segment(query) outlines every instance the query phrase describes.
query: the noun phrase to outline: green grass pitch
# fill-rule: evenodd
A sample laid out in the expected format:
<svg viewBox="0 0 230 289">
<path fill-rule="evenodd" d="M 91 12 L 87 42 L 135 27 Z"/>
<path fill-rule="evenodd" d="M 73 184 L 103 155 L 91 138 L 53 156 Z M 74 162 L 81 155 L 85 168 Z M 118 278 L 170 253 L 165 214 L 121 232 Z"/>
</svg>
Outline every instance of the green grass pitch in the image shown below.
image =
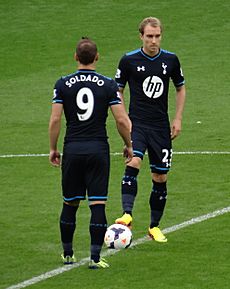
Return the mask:
<svg viewBox="0 0 230 289">
<path fill-rule="evenodd" d="M 173 165 L 169 175 L 168 187 L 169 195 L 164 217 L 161 224 L 162 229 L 229 206 L 230 202 L 230 157 L 229 108 L 229 64 L 230 52 L 228 39 L 230 35 L 229 4 L 227 0 L 181 1 L 177 0 L 153 1 L 102 0 L 94 1 L 73 0 L 59 1 L 10 0 L 6 2 L 0 1 L 0 64 L 0 181 L 0 289 L 4 289 L 58 268 L 62 266 L 59 257 L 61 252 L 58 223 L 62 200 L 60 186 L 60 170 L 49 166 L 48 157 L 2 157 L 7 155 L 30 154 L 49 154 L 48 126 L 54 82 L 62 75 L 68 74 L 76 69 L 73 57 L 76 42 L 83 36 L 89 36 L 97 42 L 100 55 L 97 71 L 113 78 L 120 57 L 126 52 L 138 48 L 141 44 L 138 37 L 138 24 L 145 16 L 158 16 L 164 24 L 162 48 L 175 52 L 180 58 L 186 80 L 187 98 L 181 136 L 174 141 Z M 120 288 L 135 289 L 153 288 L 164 289 L 229 289 L 229 214 L 225 214 L 168 234 L 168 244 L 159 244 L 149 241 L 107 257 L 111 267 L 107 270 L 89 271 L 86 264 L 64 273 L 29 286 L 27 288 L 55 288 L 116 289 Z M 145 159 L 139 177 L 139 189 L 134 209 L 133 240 L 146 236 L 149 221 L 148 201 L 151 183 L 147 157 Z M 124 169 L 124 163 L 121 155 L 111 155 L 110 193 L 107 208 L 107 215 L 110 225 L 121 212 L 120 182 Z M 79 261 L 89 256 L 89 235 L 88 230 L 89 210 L 85 201 L 79 209 L 77 233 L 75 238 L 76 256 Z M 121 152 L 122 146 L 110 114 L 107 125 L 112 153 Z M 171 86 L 169 105 L 171 117 L 174 112 L 174 90 Z M 59 145 L 61 151 L 65 120 Z M 196 152 L 196 154 L 181 154 L 177 152 Z M 207 152 L 223 152 L 223 154 L 212 154 Z"/>
</svg>

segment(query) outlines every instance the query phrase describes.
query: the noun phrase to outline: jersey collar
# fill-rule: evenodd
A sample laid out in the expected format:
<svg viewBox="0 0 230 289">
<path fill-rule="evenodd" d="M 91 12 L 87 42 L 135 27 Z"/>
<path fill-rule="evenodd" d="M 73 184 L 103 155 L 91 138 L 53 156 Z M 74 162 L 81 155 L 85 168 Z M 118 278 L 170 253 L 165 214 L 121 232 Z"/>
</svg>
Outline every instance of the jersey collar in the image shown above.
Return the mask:
<svg viewBox="0 0 230 289">
<path fill-rule="evenodd" d="M 77 70 L 77 72 L 95 72 L 95 70 L 91 69 L 81 69 Z"/>
<path fill-rule="evenodd" d="M 161 54 L 162 50 L 160 49 L 158 54 L 153 57 L 151 57 L 143 51 L 143 47 L 141 47 L 140 51 L 142 55 L 152 61 L 159 57 Z"/>
</svg>

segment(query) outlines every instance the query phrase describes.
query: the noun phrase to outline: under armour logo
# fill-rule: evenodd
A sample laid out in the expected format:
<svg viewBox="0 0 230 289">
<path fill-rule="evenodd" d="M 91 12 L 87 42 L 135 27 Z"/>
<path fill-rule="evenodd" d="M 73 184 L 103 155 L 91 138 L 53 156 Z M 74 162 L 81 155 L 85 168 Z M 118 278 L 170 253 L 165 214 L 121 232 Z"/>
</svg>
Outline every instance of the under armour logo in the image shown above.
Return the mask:
<svg viewBox="0 0 230 289">
<path fill-rule="evenodd" d="M 141 71 L 145 71 L 145 67 L 143 66 L 137 66 L 137 70 L 138 72 Z"/>
<path fill-rule="evenodd" d="M 163 63 L 162 64 L 163 72 L 164 76 L 167 72 L 166 71 L 167 65 Z"/>
<path fill-rule="evenodd" d="M 130 186 L 131 186 L 131 181 L 125 182 L 123 179 L 122 184 L 122 185 L 127 184 Z"/>
</svg>

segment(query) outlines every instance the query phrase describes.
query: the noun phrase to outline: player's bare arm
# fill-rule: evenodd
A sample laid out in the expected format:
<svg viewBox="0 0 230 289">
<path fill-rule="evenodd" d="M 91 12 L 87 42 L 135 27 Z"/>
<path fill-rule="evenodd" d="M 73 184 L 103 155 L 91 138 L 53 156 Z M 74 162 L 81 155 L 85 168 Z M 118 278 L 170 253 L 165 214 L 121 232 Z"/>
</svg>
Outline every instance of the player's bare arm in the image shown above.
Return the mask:
<svg viewBox="0 0 230 289">
<path fill-rule="evenodd" d="M 124 105 L 120 104 L 116 105 L 111 106 L 111 110 L 113 115 L 116 122 L 117 128 L 119 133 L 124 141 L 125 145 L 124 152 L 123 152 L 125 159 L 126 157 L 126 162 L 130 162 L 133 156 L 133 152 L 131 139 L 130 130 L 130 120 L 125 110 Z"/>
<path fill-rule="evenodd" d="M 55 103 L 56 104 L 52 104 L 52 110 L 50 118 L 49 127 L 49 132 L 50 148 L 49 159 L 50 163 L 54 166 L 60 166 L 60 154 L 58 150 L 57 149 L 58 138 L 60 133 L 61 127 L 61 118 L 63 110 L 63 106 L 64 105 Z"/>
<path fill-rule="evenodd" d="M 122 87 L 119 88 L 120 96 L 121 100 L 124 107 L 125 111 L 127 111 L 125 106 L 124 95 L 124 88 Z M 127 118 L 129 119 L 130 133 L 132 128 L 132 123 L 130 119 L 131 118 Z"/>
<path fill-rule="evenodd" d="M 171 127 L 171 138 L 174 139 L 180 134 L 182 127 L 182 118 L 185 102 L 186 94 L 186 90 L 184 85 L 179 87 L 176 90 L 176 111 L 175 116 L 172 122 Z"/>
</svg>

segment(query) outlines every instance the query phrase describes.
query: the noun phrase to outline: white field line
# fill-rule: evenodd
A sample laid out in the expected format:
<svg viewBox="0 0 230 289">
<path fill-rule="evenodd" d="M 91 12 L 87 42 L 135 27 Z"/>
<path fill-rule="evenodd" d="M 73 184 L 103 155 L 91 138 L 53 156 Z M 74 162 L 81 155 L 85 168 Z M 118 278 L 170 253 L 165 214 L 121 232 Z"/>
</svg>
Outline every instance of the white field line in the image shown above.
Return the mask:
<svg viewBox="0 0 230 289">
<path fill-rule="evenodd" d="M 177 151 L 179 152 L 173 152 L 173 154 L 178 155 L 229 155 L 230 153 L 230 151 L 181 151 L 183 152 Z M 26 157 L 48 157 L 49 155 L 50 154 L 46 154 L 40 153 L 42 154 L 6 154 L 0 155 L 0 158 L 9 158 Z M 122 153 L 118 152 L 114 152 L 110 154 L 113 156 L 120 155 L 122 155 Z"/>
<path fill-rule="evenodd" d="M 45 273 L 22 282 L 15 285 L 13 285 L 5 289 L 17 289 L 24 288 L 31 285 L 35 284 L 39 282 L 71 270 L 86 264 L 89 260 L 89 258 L 83 258 L 83 259 L 76 263 L 72 265 L 66 265 Z M 214 211 L 205 215 L 202 215 L 198 217 L 196 217 L 184 222 L 167 228 L 163 230 L 163 233 L 167 234 L 181 229 L 189 226 L 195 224 L 202 222 L 211 218 L 215 218 L 216 217 L 230 212 L 230 206 L 225 208 Z M 133 241 L 131 247 L 142 244 L 143 243 L 150 240 L 149 236 L 144 236 L 146 237 L 143 237 Z M 104 257 L 113 255 L 119 252 L 119 250 L 108 249 L 101 255 Z"/>
</svg>

